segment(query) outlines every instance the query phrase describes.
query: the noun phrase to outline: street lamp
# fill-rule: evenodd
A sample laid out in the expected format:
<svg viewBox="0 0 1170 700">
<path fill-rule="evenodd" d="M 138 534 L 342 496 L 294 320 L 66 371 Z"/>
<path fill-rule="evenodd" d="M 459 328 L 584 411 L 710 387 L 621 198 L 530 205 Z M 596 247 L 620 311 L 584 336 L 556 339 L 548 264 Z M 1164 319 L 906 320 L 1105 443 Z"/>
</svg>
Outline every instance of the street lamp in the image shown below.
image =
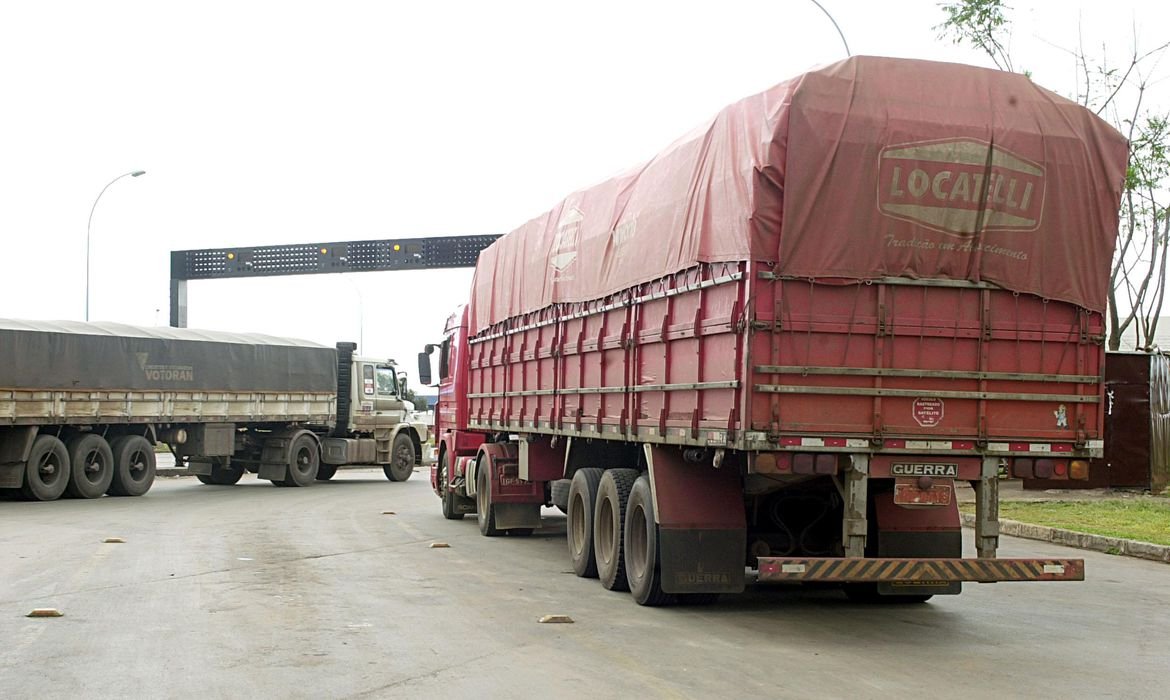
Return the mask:
<svg viewBox="0 0 1170 700">
<path fill-rule="evenodd" d="M 811 2 L 819 8 L 830 20 L 834 27 L 837 31 L 844 45 L 847 56 L 851 56 L 852 55 L 847 42 L 843 33 L 833 17 L 817 0 L 811 0 Z"/>
<path fill-rule="evenodd" d="M 89 322 L 89 303 L 90 271 L 90 234 L 93 215 L 97 205 L 105 191 L 113 184 L 119 180 L 128 176 L 136 178 L 145 174 L 145 170 L 135 170 L 118 176 L 109 182 L 101 191 L 95 200 L 90 213 L 87 225 L 86 252 L 86 283 L 85 306 L 85 321 Z"/>
</svg>

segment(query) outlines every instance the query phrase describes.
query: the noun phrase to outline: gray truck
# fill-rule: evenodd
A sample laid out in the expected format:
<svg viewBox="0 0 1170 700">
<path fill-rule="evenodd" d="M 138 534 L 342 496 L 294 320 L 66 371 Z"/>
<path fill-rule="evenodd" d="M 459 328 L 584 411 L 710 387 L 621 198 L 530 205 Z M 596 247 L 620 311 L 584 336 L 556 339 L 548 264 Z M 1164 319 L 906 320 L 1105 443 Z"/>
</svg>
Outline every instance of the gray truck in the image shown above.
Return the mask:
<svg viewBox="0 0 1170 700">
<path fill-rule="evenodd" d="M 407 421 L 413 406 L 401 397 L 407 388 L 393 361 L 355 357 L 356 344 L 339 342 L 335 349 L 302 340 L 179 328 L 143 328 L 118 324 L 0 320 L 0 489 L 16 491 L 23 499 L 49 501 L 62 497 L 139 496 L 149 491 L 156 474 L 156 448 L 164 446 L 205 484 L 232 485 L 247 471 L 281 486 L 302 487 L 333 478 L 338 468 L 348 465 L 380 465 L 389 481 L 406 481 L 420 461 L 424 436 Z"/>
</svg>

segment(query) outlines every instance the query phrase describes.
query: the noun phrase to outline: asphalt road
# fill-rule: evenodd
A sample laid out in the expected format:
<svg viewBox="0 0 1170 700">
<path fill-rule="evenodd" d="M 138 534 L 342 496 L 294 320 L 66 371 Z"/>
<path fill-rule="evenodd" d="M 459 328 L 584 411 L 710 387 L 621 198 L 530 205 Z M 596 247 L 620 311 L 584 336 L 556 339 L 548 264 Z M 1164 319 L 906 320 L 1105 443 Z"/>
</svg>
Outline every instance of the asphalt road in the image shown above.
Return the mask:
<svg viewBox="0 0 1170 700">
<path fill-rule="evenodd" d="M 1170 565 L 1084 552 L 1089 579 L 1083 583 L 974 585 L 958 597 L 940 597 L 919 606 L 871 607 L 848 603 L 837 591 L 761 587 L 709 607 L 650 609 L 570 573 L 560 513 L 546 510 L 545 528 L 531 538 L 480 538 L 473 520 L 445 521 L 421 471 L 406 483 L 388 483 L 378 471 L 350 471 L 307 489 L 274 488 L 249 476 L 237 487 L 207 487 L 190 478 L 161 479 L 145 498 L 33 503 L 0 500 L 0 697 L 223 697 L 682 698 L 733 697 L 1165 697 L 1170 679 Z M 1004 556 L 1076 556 L 1076 551 L 1008 538 Z M 58 607 L 65 617 L 28 620 L 24 615 L 36 607 Z M 570 614 L 576 624 L 537 624 L 544 614 Z M 125 544 L 104 544 L 105 537 L 124 537 Z"/>
</svg>

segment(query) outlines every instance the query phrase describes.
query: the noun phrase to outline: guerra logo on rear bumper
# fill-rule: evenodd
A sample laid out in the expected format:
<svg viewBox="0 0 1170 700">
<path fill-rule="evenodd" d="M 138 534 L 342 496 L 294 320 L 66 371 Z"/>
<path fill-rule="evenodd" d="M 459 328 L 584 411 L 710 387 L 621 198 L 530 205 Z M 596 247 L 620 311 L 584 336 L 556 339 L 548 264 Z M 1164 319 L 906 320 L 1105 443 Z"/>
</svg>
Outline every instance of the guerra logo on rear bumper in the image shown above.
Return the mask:
<svg viewBox="0 0 1170 700">
<path fill-rule="evenodd" d="M 1045 171 L 1043 167 L 993 144 L 973 139 L 961 138 L 938 141 L 902 144 L 886 147 L 879 156 L 878 208 L 883 215 L 952 235 L 969 236 L 978 231 L 1031 231 L 1039 227 L 1043 214 L 1045 195 Z"/>
<path fill-rule="evenodd" d="M 958 477 L 958 463 L 896 463 L 891 466 L 890 476 L 925 476 Z"/>
</svg>

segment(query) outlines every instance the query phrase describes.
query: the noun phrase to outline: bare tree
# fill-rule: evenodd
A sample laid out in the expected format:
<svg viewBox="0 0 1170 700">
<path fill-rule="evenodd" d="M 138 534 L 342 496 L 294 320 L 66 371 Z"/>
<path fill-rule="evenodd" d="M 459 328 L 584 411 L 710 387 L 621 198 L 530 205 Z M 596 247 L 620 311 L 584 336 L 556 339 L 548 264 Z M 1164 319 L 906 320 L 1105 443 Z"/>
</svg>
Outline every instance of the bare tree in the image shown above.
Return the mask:
<svg viewBox="0 0 1170 700">
<path fill-rule="evenodd" d="M 1166 288 L 1167 255 L 1170 238 L 1170 193 L 1170 121 L 1167 114 L 1148 110 L 1143 102 L 1159 63 L 1170 46 L 1170 41 L 1148 51 L 1139 51 L 1136 29 L 1130 50 L 1123 60 L 1115 64 L 1103 45 L 1098 57 L 1091 57 L 1078 36 L 1076 49 L 1064 49 L 1074 61 L 1077 78 L 1075 100 L 1109 121 L 1131 141 L 1119 219 L 1118 239 L 1110 276 L 1108 349 L 1118 350 L 1126 333 L 1133 331 L 1133 344 L 1137 349 L 1152 350 Z M 940 37 L 983 50 L 1001 70 L 1014 71 L 1010 53 L 1010 7 L 1001 0 L 964 0 L 939 4 L 947 19 L 935 27 Z"/>
</svg>

